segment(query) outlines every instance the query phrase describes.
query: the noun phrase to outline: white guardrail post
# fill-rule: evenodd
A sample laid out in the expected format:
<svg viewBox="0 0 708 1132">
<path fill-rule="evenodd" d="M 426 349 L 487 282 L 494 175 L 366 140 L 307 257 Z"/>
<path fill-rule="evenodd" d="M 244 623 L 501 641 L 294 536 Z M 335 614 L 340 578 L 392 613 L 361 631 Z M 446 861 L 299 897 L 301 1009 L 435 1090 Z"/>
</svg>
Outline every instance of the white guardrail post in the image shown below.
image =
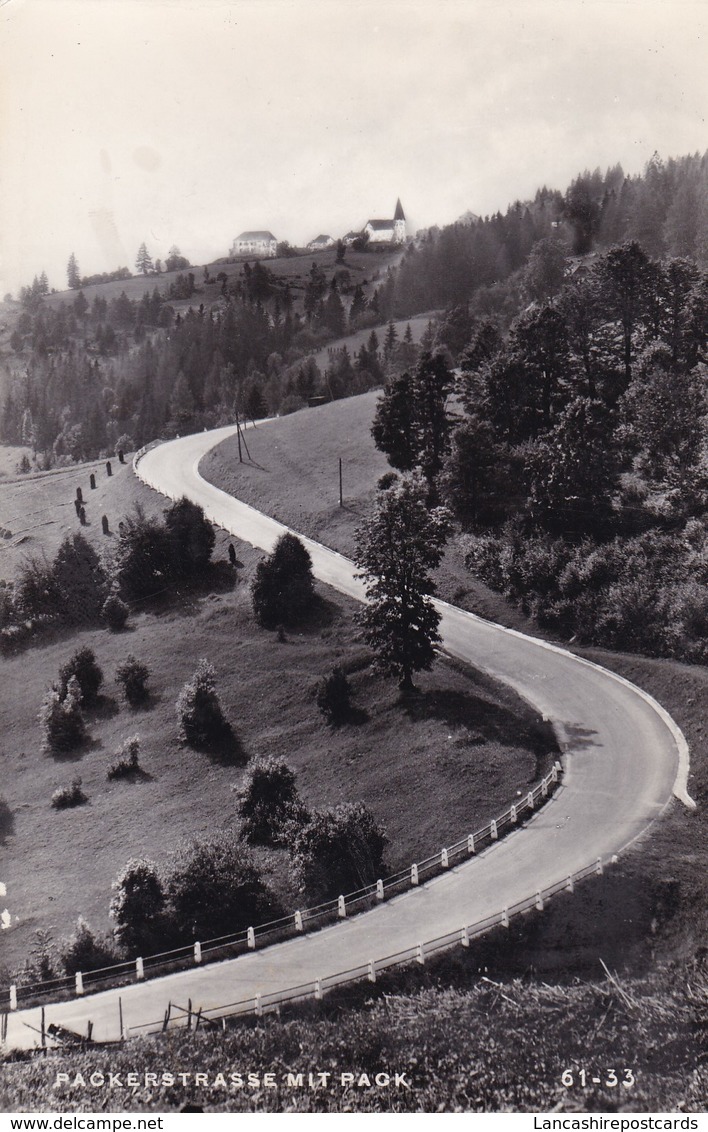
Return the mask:
<svg viewBox="0 0 708 1132">
<path fill-rule="evenodd" d="M 411 875 L 410 880 L 412 885 L 416 886 L 419 884 L 418 867 L 415 863 L 411 867 Z"/>
<path fill-rule="evenodd" d="M 249 927 L 247 930 L 247 947 L 251 950 L 255 950 L 255 932 L 253 927 Z"/>
<path fill-rule="evenodd" d="M 301 911 L 296 911 L 294 915 L 295 927 L 296 931 L 303 932 L 303 922 L 302 915 Z"/>
<path fill-rule="evenodd" d="M 79 970 L 75 974 L 75 994 L 79 996 L 83 995 L 84 991 L 82 974 Z"/>
<path fill-rule="evenodd" d="M 135 962 L 136 964 L 136 978 L 139 980 L 143 980 L 145 976 L 144 975 L 144 965 L 142 957 L 137 957 Z"/>
<path fill-rule="evenodd" d="M 491 840 L 497 840 L 498 838 L 497 822 L 494 819 L 490 821 L 490 836 Z"/>
<path fill-rule="evenodd" d="M 509 921 L 508 908 L 504 907 L 501 914 L 501 925 L 507 928 L 509 927 Z"/>
<path fill-rule="evenodd" d="M 342 894 L 338 898 L 338 918 L 346 918 L 347 914 L 346 907 L 345 898 Z"/>
<path fill-rule="evenodd" d="M 379 879 L 376 883 L 376 898 L 379 902 L 384 900 L 384 884 L 383 880 Z"/>
<path fill-rule="evenodd" d="M 469 947 L 470 943 L 469 934 L 467 926 L 462 926 L 460 934 L 460 942 L 463 947 Z"/>
<path fill-rule="evenodd" d="M 441 851 L 441 867 L 445 869 L 449 868 L 449 859 L 448 850 L 444 847 Z"/>
<path fill-rule="evenodd" d="M 469 834 L 467 838 L 467 849 L 469 854 L 471 855 L 475 853 L 475 843 L 473 834 Z"/>
<path fill-rule="evenodd" d="M 17 1011 L 17 988 L 14 984 L 10 986 L 10 1011 Z"/>
<path fill-rule="evenodd" d="M 372 983 L 376 983 L 376 962 L 374 959 L 370 959 L 368 966 L 368 980 Z"/>
</svg>

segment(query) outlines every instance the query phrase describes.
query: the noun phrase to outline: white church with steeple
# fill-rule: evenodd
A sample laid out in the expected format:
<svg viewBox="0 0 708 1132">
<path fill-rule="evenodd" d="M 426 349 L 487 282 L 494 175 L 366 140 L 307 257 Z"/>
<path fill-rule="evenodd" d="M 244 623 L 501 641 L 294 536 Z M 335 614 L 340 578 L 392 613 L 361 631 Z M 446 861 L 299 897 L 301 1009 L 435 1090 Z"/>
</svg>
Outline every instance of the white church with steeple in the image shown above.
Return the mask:
<svg viewBox="0 0 708 1132">
<path fill-rule="evenodd" d="M 363 230 L 368 236 L 370 244 L 393 244 L 400 245 L 404 243 L 406 238 L 406 218 L 400 200 L 398 198 L 393 218 L 389 219 L 369 219 Z"/>
</svg>

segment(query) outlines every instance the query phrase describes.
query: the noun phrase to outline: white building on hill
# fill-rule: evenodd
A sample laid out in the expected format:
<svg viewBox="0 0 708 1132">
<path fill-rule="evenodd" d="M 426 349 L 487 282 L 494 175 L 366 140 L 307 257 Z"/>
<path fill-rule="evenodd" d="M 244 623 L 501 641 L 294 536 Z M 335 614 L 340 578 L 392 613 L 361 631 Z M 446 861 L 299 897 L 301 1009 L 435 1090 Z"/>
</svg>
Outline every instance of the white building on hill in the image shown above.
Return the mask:
<svg viewBox="0 0 708 1132">
<path fill-rule="evenodd" d="M 394 217 L 390 219 L 370 219 L 365 226 L 364 231 L 369 237 L 369 244 L 404 244 L 406 236 L 406 222 L 400 199 L 397 199 Z"/>
<path fill-rule="evenodd" d="M 321 234 L 307 244 L 307 250 L 312 251 L 317 251 L 326 249 L 332 246 L 335 242 L 332 236 L 324 234 Z"/>
<path fill-rule="evenodd" d="M 230 253 L 230 257 L 246 256 L 256 258 L 274 258 L 277 254 L 277 241 L 274 235 L 269 231 L 245 231 L 235 238 Z"/>
</svg>

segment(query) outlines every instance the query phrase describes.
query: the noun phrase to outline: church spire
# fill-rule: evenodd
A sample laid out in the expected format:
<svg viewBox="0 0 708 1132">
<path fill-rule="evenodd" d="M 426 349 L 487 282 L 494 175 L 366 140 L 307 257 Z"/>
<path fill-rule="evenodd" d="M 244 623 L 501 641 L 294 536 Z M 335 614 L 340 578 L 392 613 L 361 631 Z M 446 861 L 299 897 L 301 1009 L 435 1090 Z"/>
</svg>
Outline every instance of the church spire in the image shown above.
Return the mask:
<svg viewBox="0 0 708 1132">
<path fill-rule="evenodd" d="M 394 220 L 398 222 L 400 220 L 405 221 L 405 217 L 401 203 L 400 198 L 398 198 L 394 215 Z"/>
</svg>

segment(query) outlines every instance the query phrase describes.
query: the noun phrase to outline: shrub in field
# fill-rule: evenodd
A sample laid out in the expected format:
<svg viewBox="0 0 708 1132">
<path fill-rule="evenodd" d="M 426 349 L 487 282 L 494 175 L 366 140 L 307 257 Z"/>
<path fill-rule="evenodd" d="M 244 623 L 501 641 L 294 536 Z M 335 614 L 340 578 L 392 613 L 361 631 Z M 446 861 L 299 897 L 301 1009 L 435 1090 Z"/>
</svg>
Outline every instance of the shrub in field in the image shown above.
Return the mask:
<svg viewBox="0 0 708 1132">
<path fill-rule="evenodd" d="M 299 888 L 315 899 L 328 899 L 354 891 L 377 880 L 383 874 L 383 855 L 387 842 L 385 834 L 372 813 L 363 803 L 339 804 L 331 809 L 313 812 L 308 823 L 302 826 L 296 835 L 291 848 L 291 857 L 293 876 Z"/>
<path fill-rule="evenodd" d="M 335 725 L 341 723 L 346 719 L 351 707 L 350 701 L 351 691 L 350 685 L 346 675 L 341 668 L 336 666 L 330 675 L 324 678 L 317 687 L 317 703 L 320 710 L 329 722 Z"/>
<path fill-rule="evenodd" d="M 114 632 L 118 632 L 124 628 L 127 622 L 129 614 L 129 609 L 125 602 L 120 599 L 117 594 L 111 594 L 105 601 L 101 611 L 102 617 L 109 629 Z"/>
<path fill-rule="evenodd" d="M 41 707 L 39 718 L 43 736 L 43 749 L 52 753 L 65 753 L 74 749 L 82 743 L 86 734 L 84 721 L 81 711 L 81 691 L 76 678 L 72 677 L 69 681 L 64 697 L 55 687 L 49 690 Z"/>
<path fill-rule="evenodd" d="M 215 688 L 215 671 L 212 665 L 204 658 L 199 661 L 193 676 L 184 686 L 177 700 L 176 709 L 180 724 L 180 734 L 182 739 L 191 745 L 207 745 L 220 737 L 226 729 L 227 725 L 223 715 L 218 695 Z"/>
<path fill-rule="evenodd" d="M 58 809 L 71 808 L 85 803 L 89 799 L 82 788 L 82 781 L 80 777 L 75 778 L 70 786 L 57 789 L 52 795 L 51 804 L 53 808 Z"/>
<path fill-rule="evenodd" d="M 150 675 L 148 667 L 141 663 L 131 654 L 126 659 L 116 670 L 115 678 L 117 683 L 122 687 L 124 696 L 131 706 L 138 706 L 146 701 L 148 697 L 147 681 Z"/>
<path fill-rule="evenodd" d="M 118 961 L 118 956 L 108 940 L 97 935 L 81 915 L 77 920 L 73 934 L 68 938 L 61 941 L 58 946 L 59 958 L 66 974 L 71 976 L 78 972 L 86 972 L 112 965 Z"/>
<path fill-rule="evenodd" d="M 247 849 L 234 834 L 228 834 L 187 844 L 180 849 L 167 881 L 167 890 L 174 927 L 178 938 L 183 941 L 196 939 L 206 940 L 229 934 L 276 917 L 280 910 L 272 893 L 268 890 Z"/>
<path fill-rule="evenodd" d="M 129 777 L 141 769 L 139 761 L 140 753 L 140 740 L 138 735 L 134 735 L 123 742 L 117 753 L 117 761 L 109 766 L 106 777 L 110 780 L 125 777 Z"/>
<path fill-rule="evenodd" d="M 102 671 L 98 665 L 93 650 L 88 647 L 84 647 L 76 652 L 60 670 L 60 695 L 65 695 L 70 680 L 73 676 L 78 683 L 80 689 L 82 701 L 85 705 L 90 705 L 96 702 L 98 691 L 103 680 Z"/>
<path fill-rule="evenodd" d="M 204 569 L 210 560 L 215 541 L 214 529 L 204 516 L 203 509 L 186 498 L 182 498 L 174 503 L 165 513 L 165 523 L 172 543 L 175 572 L 185 575 L 192 575 Z"/>
<path fill-rule="evenodd" d="M 281 759 L 266 757 L 257 760 L 250 765 L 238 794 L 238 810 L 241 821 L 241 836 L 251 844 L 274 845 L 281 844 L 284 835 L 294 822 L 302 821 L 305 811 L 299 797 L 293 770 Z"/>
<path fill-rule="evenodd" d="M 312 608 L 315 595 L 311 558 L 303 543 L 295 536 L 288 532 L 279 538 L 271 555 L 258 563 L 251 591 L 254 614 L 261 625 L 271 628 L 298 620 Z"/>
<path fill-rule="evenodd" d="M 174 577 L 173 544 L 168 529 L 154 517 L 147 517 L 140 507 L 136 507 L 135 512 L 124 520 L 116 549 L 114 563 L 115 577 L 122 597 L 128 600 L 139 600 L 157 595 L 165 590 Z"/>
<path fill-rule="evenodd" d="M 59 591 L 62 619 L 71 624 L 77 624 L 98 621 L 106 596 L 107 578 L 97 553 L 79 531 L 65 537 L 54 560 L 53 567 L 54 578 Z"/>
<path fill-rule="evenodd" d="M 46 558 L 30 557 L 21 562 L 15 584 L 15 606 L 19 615 L 24 619 L 33 621 L 39 619 L 56 620 L 61 606 L 61 594 L 55 576 L 53 567 Z"/>
<path fill-rule="evenodd" d="M 131 955 L 147 954 L 158 949 L 164 927 L 162 915 L 165 903 L 164 887 L 156 865 L 147 859 L 131 859 L 112 884 L 113 894 L 108 912 L 114 923 L 114 936 L 121 946 Z"/>
</svg>

